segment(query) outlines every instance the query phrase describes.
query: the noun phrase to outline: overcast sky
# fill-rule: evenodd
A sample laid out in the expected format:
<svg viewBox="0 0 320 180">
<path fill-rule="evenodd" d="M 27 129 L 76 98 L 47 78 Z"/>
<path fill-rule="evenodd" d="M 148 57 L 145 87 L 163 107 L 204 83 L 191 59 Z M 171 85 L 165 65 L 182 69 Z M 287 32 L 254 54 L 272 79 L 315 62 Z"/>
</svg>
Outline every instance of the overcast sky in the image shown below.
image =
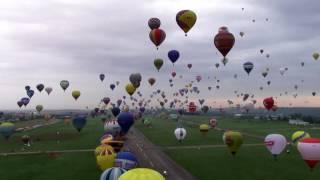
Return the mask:
<svg viewBox="0 0 320 180">
<path fill-rule="evenodd" d="M 200 88 L 200 95 L 190 95 L 190 99 L 195 100 L 202 98 L 206 99 L 205 104 L 216 106 L 225 106 L 228 99 L 240 104 L 240 99 L 235 96 L 234 91 L 254 94 L 260 107 L 262 98 L 270 96 L 278 96 L 277 102 L 278 106 L 287 106 L 291 103 L 295 106 L 320 106 L 319 63 L 313 60 L 312 54 L 320 51 L 320 2 L 316 0 L 296 1 L 286 0 L 140 0 L 30 0 L 0 0 L 0 97 L 0 109 L 17 109 L 17 101 L 26 95 L 25 86 L 30 85 L 36 92 L 30 103 L 29 108 L 33 108 L 38 104 L 42 104 L 45 109 L 54 109 L 95 107 L 103 97 L 110 97 L 113 102 L 125 95 L 124 87 L 129 81 L 129 75 L 139 71 L 142 75 L 142 84 L 139 89 L 147 100 L 151 92 L 159 88 L 165 91 L 169 100 L 172 94 L 199 75 L 204 79 L 194 85 Z M 236 38 L 235 46 L 228 55 L 229 61 L 225 67 L 221 64 L 222 57 L 213 44 L 213 39 L 220 26 L 227 26 Z M 161 29 L 165 30 L 167 37 L 157 52 L 150 40 L 147 22 L 150 17 L 158 17 L 161 21 Z M 186 37 L 175 21 L 176 12 L 185 9 L 193 10 L 198 16 L 196 24 Z M 174 68 L 167 57 L 167 52 L 172 49 L 178 49 L 181 55 Z M 48 96 L 45 92 L 39 93 L 35 86 L 40 83 L 53 87 L 53 92 Z M 158 73 L 153 65 L 154 58 L 162 58 L 166 63 Z M 250 60 L 255 66 L 249 77 L 241 65 Z M 59 86 L 59 82 L 65 79 L 71 83 L 65 94 Z M 71 96 L 71 90 L 80 90 L 82 94 L 76 102 Z M 173 70 L 178 74 L 174 79 L 174 86 L 170 88 L 168 80 Z M 151 88 L 146 80 L 152 76 L 158 81 Z M 120 85 L 112 92 L 108 85 L 120 80 Z M 282 77 L 279 71 L 280 67 L 287 67 L 288 71 Z M 107 74 L 104 82 L 100 82 L 99 73 Z M 265 79 L 261 74 L 267 68 L 271 69 Z M 194 64 L 190 71 L 187 67 L 188 63 Z M 286 90 L 289 95 L 279 97 L 280 93 L 284 94 Z M 313 91 L 319 93 L 316 97 L 311 96 Z M 215 63 L 220 63 L 220 68 L 215 68 Z M 246 33 L 240 38 L 239 31 Z M 264 54 L 260 54 L 259 49 L 264 49 Z M 300 62 L 305 62 L 305 66 L 301 67 Z M 208 86 L 212 86 L 212 90 L 208 92 Z M 271 85 L 267 86 L 267 81 L 271 81 Z M 298 85 L 298 89 L 294 90 L 294 85 Z M 221 87 L 216 91 L 216 84 Z M 234 74 L 238 75 L 237 79 L 233 78 Z M 266 54 L 270 54 L 270 58 L 266 58 Z M 297 98 L 292 97 L 298 92 Z M 258 89 L 263 86 L 263 91 Z M 152 100 L 156 102 L 157 97 Z"/>
</svg>

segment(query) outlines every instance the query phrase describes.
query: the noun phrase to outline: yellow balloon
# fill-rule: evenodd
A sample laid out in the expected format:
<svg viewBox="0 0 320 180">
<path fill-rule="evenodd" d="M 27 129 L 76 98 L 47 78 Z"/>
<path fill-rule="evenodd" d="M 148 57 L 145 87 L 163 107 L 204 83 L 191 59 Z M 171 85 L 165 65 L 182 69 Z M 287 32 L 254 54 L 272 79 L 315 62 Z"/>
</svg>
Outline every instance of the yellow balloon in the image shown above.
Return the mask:
<svg viewBox="0 0 320 180">
<path fill-rule="evenodd" d="M 306 138 L 310 138 L 311 137 L 310 134 L 304 131 L 297 131 L 293 133 L 291 139 L 293 144 L 296 145 L 298 145 L 296 144 Z"/>
<path fill-rule="evenodd" d="M 235 155 L 240 148 L 243 143 L 243 137 L 241 133 L 240 132 L 232 131 L 226 131 L 223 135 L 223 140 L 225 144 L 226 144 L 230 151 L 231 151 L 232 155 Z"/>
<path fill-rule="evenodd" d="M 165 178 L 158 172 L 154 170 L 146 168 L 137 168 L 130 170 L 123 174 L 119 177 L 119 180 L 165 180 Z"/>
<path fill-rule="evenodd" d="M 125 88 L 127 92 L 130 96 L 133 95 L 136 89 L 133 85 L 134 84 L 128 83 Z"/>
<path fill-rule="evenodd" d="M 179 12 L 178 12 L 176 16 L 176 21 L 180 28 L 186 33 L 193 27 L 196 22 L 197 18 L 196 14 L 193 11 L 189 10 L 183 10 Z"/>
<path fill-rule="evenodd" d="M 204 134 L 206 134 L 209 130 L 209 125 L 205 124 L 201 124 L 199 127 L 201 133 L 202 132 Z"/>
<path fill-rule="evenodd" d="M 81 93 L 79 92 L 81 91 L 75 90 L 73 92 L 72 90 L 72 95 L 76 101 L 78 98 L 79 98 Z"/>
<path fill-rule="evenodd" d="M 97 164 L 102 171 L 104 171 L 106 169 L 113 167 L 116 154 L 111 146 L 107 145 L 99 145 L 95 150 L 96 160 Z"/>
</svg>

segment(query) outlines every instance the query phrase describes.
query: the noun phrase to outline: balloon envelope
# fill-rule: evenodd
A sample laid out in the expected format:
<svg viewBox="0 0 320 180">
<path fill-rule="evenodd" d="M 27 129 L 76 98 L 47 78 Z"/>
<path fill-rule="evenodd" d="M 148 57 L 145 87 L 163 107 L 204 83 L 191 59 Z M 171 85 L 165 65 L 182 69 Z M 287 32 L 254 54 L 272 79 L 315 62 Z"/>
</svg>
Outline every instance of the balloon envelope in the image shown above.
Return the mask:
<svg viewBox="0 0 320 180">
<path fill-rule="evenodd" d="M 140 180 L 165 180 L 165 178 L 158 172 L 154 170 L 145 168 L 135 168 L 127 172 L 120 176 L 119 180 L 131 180 L 135 179 Z"/>
<path fill-rule="evenodd" d="M 187 134 L 186 129 L 184 128 L 176 128 L 174 132 L 174 134 L 177 140 L 180 141 L 184 140 Z"/>
<path fill-rule="evenodd" d="M 304 139 L 298 143 L 297 147 L 302 157 L 307 164 L 312 170 L 320 160 L 320 138 L 306 138 Z"/>
<path fill-rule="evenodd" d="M 193 11 L 189 10 L 183 10 L 179 12 L 178 12 L 176 16 L 176 21 L 179 27 L 186 33 L 193 27 L 196 22 L 197 18 L 196 14 Z"/>
<path fill-rule="evenodd" d="M 5 139 L 9 139 L 10 136 L 14 133 L 15 129 L 15 125 L 13 123 L 9 122 L 5 122 L 1 124 L 0 127 L 0 133 Z"/>
<path fill-rule="evenodd" d="M 279 134 L 268 134 L 270 135 L 266 136 L 264 142 L 267 148 L 271 153 L 271 154 L 275 156 L 281 154 L 282 152 L 285 148 L 287 144 L 287 140 L 286 139 L 283 135 Z"/>
<path fill-rule="evenodd" d="M 132 114 L 128 112 L 121 112 L 118 116 L 117 120 L 121 128 L 121 132 L 125 134 L 129 131 L 130 127 L 132 126 L 134 122 L 134 118 Z"/>
<path fill-rule="evenodd" d="M 74 118 L 73 119 L 72 123 L 74 127 L 79 131 L 77 132 L 80 132 L 84 126 L 85 126 L 87 121 L 85 116 L 78 116 Z"/>
</svg>

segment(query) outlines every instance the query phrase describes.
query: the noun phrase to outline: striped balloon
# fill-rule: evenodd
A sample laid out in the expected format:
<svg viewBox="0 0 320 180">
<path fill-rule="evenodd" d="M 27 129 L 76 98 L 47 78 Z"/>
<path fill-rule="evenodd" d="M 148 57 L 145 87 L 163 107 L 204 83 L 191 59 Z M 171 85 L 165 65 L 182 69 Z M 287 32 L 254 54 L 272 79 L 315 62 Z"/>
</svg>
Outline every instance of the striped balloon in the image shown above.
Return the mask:
<svg viewBox="0 0 320 180">
<path fill-rule="evenodd" d="M 150 18 L 148 22 L 148 26 L 149 26 L 151 30 L 159 28 L 161 24 L 161 21 L 157 18 Z"/>
<path fill-rule="evenodd" d="M 118 180 L 120 176 L 126 172 L 126 170 L 118 167 L 112 167 L 114 168 L 110 168 L 106 169 L 102 174 L 101 173 L 100 180 Z"/>
<path fill-rule="evenodd" d="M 151 31 L 149 35 L 150 39 L 153 43 L 154 43 L 158 50 L 158 46 L 164 41 L 166 37 L 166 33 L 161 29 L 154 29 L 152 30 Z"/>
</svg>

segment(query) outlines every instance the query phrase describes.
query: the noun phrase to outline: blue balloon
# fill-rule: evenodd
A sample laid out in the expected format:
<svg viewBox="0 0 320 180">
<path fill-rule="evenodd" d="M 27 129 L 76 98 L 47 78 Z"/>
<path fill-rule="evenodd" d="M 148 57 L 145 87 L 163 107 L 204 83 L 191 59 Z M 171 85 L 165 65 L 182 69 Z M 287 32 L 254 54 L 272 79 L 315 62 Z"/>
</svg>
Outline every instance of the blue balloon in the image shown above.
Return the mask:
<svg viewBox="0 0 320 180">
<path fill-rule="evenodd" d="M 168 52 L 168 56 L 170 60 L 173 64 L 177 61 L 180 56 L 180 53 L 176 50 L 172 50 Z"/>
<path fill-rule="evenodd" d="M 141 113 L 144 113 L 145 109 L 145 107 L 140 107 L 140 109 L 139 109 Z"/>
<path fill-rule="evenodd" d="M 124 134 L 126 134 L 129 130 L 132 125 L 133 125 L 134 121 L 134 117 L 131 113 L 127 112 L 123 112 L 121 113 L 120 113 L 117 119 L 117 121 L 121 128 L 121 132 Z"/>
<path fill-rule="evenodd" d="M 99 77 L 102 82 L 105 78 L 105 75 L 104 74 L 100 74 Z"/>
<path fill-rule="evenodd" d="M 78 116 L 74 118 L 73 119 L 72 123 L 74 127 L 78 130 L 79 133 L 86 124 L 86 116 Z"/>
<path fill-rule="evenodd" d="M 116 117 L 118 116 L 120 112 L 120 108 L 118 107 L 113 107 L 111 110 L 111 111 L 115 118 Z"/>
<path fill-rule="evenodd" d="M 28 91 L 29 91 L 31 87 L 27 85 L 26 87 L 25 85 L 25 90 Z"/>
<path fill-rule="evenodd" d="M 116 86 L 113 84 L 111 84 L 110 87 L 113 91 Z"/>
<path fill-rule="evenodd" d="M 126 170 L 118 167 L 112 167 L 114 168 L 109 168 L 104 171 L 100 177 L 100 180 L 118 180 L 120 176 L 126 172 Z"/>
<path fill-rule="evenodd" d="M 21 103 L 22 102 L 24 106 L 27 106 L 30 101 L 30 99 L 26 97 L 25 97 L 21 99 Z"/>
<path fill-rule="evenodd" d="M 34 94 L 34 90 L 28 90 L 27 93 L 28 97 L 31 98 L 32 98 L 32 97 Z"/>
<path fill-rule="evenodd" d="M 123 151 L 125 152 L 119 152 L 116 157 L 115 160 L 114 165 L 115 163 L 115 167 L 118 167 L 128 170 L 135 168 L 138 166 L 138 162 L 136 156 L 132 153 L 128 151 Z"/>
</svg>

